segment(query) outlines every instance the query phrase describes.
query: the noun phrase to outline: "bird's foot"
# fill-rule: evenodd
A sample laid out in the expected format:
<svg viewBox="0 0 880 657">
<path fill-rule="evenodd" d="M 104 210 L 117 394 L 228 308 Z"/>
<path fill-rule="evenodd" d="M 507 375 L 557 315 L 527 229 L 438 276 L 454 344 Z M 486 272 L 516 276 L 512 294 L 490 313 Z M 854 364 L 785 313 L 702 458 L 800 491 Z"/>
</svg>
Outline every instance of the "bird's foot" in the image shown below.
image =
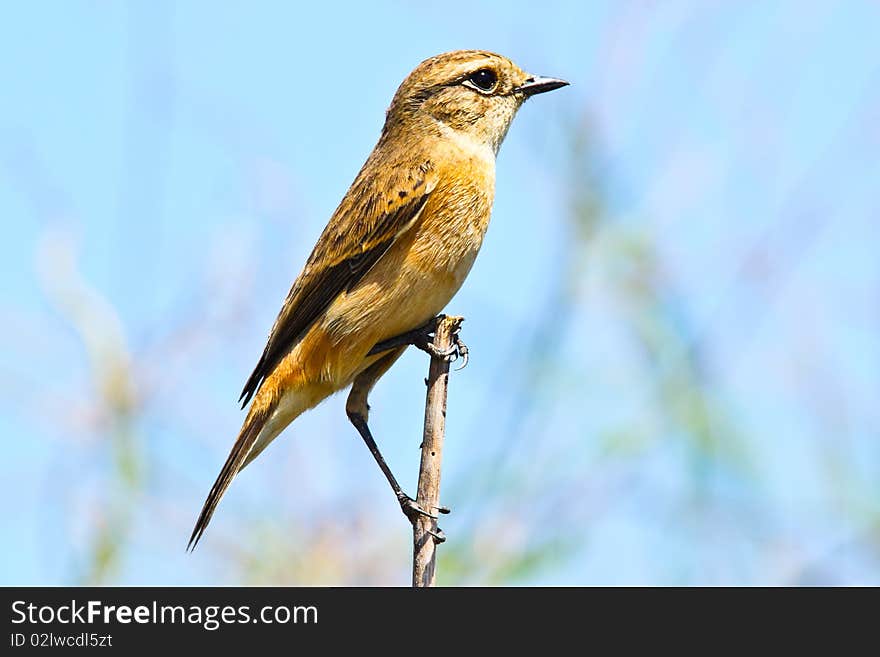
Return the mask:
<svg viewBox="0 0 880 657">
<path fill-rule="evenodd" d="M 426 517 L 436 521 L 438 516 L 426 511 L 419 506 L 416 501 L 401 493 L 398 498 L 402 511 L 414 526 L 420 516 Z M 435 526 L 433 529 L 426 529 L 427 533 L 433 537 L 435 543 L 439 544 L 446 541 L 445 533 L 434 522 Z M 434 507 L 439 513 L 444 514 L 450 513 L 450 509 L 441 505 L 440 507 Z"/>
<path fill-rule="evenodd" d="M 426 517 L 436 520 L 438 516 L 422 509 L 415 500 L 402 493 L 398 495 L 398 499 L 401 509 L 405 516 L 411 521 L 414 525 L 420 515 Z"/>
<path fill-rule="evenodd" d="M 454 362 L 457 358 L 462 357 L 462 362 L 460 366 L 455 369 L 458 370 L 462 370 L 467 366 L 469 359 L 469 351 L 467 345 L 461 340 L 460 333 L 460 327 L 455 330 L 452 336 L 453 340 L 454 358 L 449 362 Z"/>
<path fill-rule="evenodd" d="M 444 319 L 446 315 L 440 315 L 412 333 L 413 338 L 412 345 L 436 358 L 442 358 L 451 364 L 460 358 L 464 360 L 458 370 L 462 369 L 467 365 L 469 358 L 469 350 L 465 343 L 460 338 L 460 325 L 464 318 L 452 318 L 457 320 L 452 335 L 452 344 L 445 350 L 437 348 L 433 343 L 438 323 Z"/>
<path fill-rule="evenodd" d="M 433 537 L 436 544 L 440 544 L 446 541 L 446 536 L 442 529 L 437 528 L 436 531 L 432 530 L 428 530 L 427 533 Z"/>
<path fill-rule="evenodd" d="M 433 343 L 438 324 L 447 317 L 441 314 L 433 318 L 424 325 L 415 329 L 376 344 L 367 355 L 374 355 L 404 345 L 412 345 L 434 357 L 444 359 L 451 363 L 460 358 L 464 359 L 462 365 L 456 369 L 461 369 L 467 365 L 470 352 L 459 336 L 460 327 L 463 317 L 451 317 L 455 322 L 452 338 L 453 342 L 448 349 L 438 349 Z"/>
</svg>

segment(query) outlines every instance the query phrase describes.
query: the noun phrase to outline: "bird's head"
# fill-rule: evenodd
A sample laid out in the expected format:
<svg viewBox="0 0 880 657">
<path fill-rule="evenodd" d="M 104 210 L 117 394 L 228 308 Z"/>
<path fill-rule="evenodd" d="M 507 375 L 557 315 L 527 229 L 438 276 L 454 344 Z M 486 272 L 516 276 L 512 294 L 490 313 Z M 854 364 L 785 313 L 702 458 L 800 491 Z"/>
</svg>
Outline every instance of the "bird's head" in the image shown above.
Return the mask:
<svg viewBox="0 0 880 657">
<path fill-rule="evenodd" d="M 517 111 L 530 96 L 560 88 L 568 83 L 562 80 L 528 74 L 507 58 L 490 52 L 471 50 L 461 50 L 435 56 L 424 61 L 415 68 L 399 87 L 388 110 L 383 134 L 391 133 L 398 129 L 433 132 L 488 147 L 497 152 Z"/>
</svg>

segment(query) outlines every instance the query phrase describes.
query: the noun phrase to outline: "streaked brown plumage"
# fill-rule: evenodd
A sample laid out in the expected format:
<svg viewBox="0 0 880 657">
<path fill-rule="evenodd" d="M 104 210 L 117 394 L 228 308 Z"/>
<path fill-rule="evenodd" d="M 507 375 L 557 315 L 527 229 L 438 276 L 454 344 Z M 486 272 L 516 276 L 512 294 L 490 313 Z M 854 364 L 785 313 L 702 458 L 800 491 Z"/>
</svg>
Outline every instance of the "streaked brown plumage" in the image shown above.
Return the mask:
<svg viewBox="0 0 880 657">
<path fill-rule="evenodd" d="M 262 356 L 242 391 L 241 402 L 253 401 L 238 438 L 205 503 L 190 540 L 190 548 L 199 541 L 221 497 L 238 471 L 252 461 L 291 421 L 335 391 L 353 385 L 345 409 L 369 445 L 367 393 L 405 348 L 368 356 L 375 344 L 419 327 L 440 312 L 457 291 L 472 266 L 488 226 L 494 194 L 495 156 L 515 113 L 528 96 L 565 85 L 563 81 L 530 76 L 503 56 L 481 51 L 455 51 L 423 61 L 401 84 L 391 103 L 379 141 L 324 230 L 275 321 Z M 386 467 L 374 444 L 370 447 L 385 472 Z M 397 484 L 387 470 L 393 488 Z"/>
</svg>

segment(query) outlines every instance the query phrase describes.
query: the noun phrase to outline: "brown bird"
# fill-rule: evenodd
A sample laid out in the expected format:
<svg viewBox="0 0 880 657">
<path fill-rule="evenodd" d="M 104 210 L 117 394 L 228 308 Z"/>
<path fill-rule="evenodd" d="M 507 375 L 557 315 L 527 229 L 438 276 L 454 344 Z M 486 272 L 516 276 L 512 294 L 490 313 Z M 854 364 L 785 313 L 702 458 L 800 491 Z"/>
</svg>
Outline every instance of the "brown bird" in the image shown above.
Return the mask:
<svg viewBox="0 0 880 657">
<path fill-rule="evenodd" d="M 237 473 L 258 456 L 291 421 L 336 391 L 352 385 L 345 409 L 390 483 L 406 516 L 424 512 L 402 491 L 380 453 L 368 427 L 368 392 L 405 350 L 406 345 L 371 354 L 375 345 L 428 324 L 454 296 L 469 272 L 486 233 L 494 197 L 495 157 L 514 116 L 528 97 L 567 85 L 564 80 L 528 75 L 507 58 L 489 52 L 471 50 L 446 53 L 425 60 L 402 82 L 390 105 L 379 141 L 331 218 L 290 291 L 273 326 L 261 358 L 246 383 L 240 401 L 253 401 L 238 437 L 204 505 L 189 542 L 190 550 L 198 543 L 218 503 Z M 427 340 L 416 340 L 424 348 Z"/>
</svg>

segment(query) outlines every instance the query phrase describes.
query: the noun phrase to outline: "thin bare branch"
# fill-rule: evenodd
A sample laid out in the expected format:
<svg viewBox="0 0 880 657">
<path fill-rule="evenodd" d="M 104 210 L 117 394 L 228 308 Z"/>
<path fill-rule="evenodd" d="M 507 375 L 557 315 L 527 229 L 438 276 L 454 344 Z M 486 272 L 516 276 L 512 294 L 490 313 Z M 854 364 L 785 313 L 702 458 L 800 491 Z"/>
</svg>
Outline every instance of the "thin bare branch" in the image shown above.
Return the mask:
<svg viewBox="0 0 880 657">
<path fill-rule="evenodd" d="M 432 355 L 428 376 L 424 428 L 417 498 L 419 507 L 431 513 L 435 517 L 419 516 L 413 524 L 413 587 L 434 587 L 436 576 L 436 547 L 446 539 L 437 525 L 436 513 L 447 511 L 439 504 L 439 495 L 447 400 L 448 380 L 450 361 L 446 354 L 450 353 L 457 344 L 456 335 L 464 318 L 440 316 L 432 344 L 437 355 Z"/>
</svg>

